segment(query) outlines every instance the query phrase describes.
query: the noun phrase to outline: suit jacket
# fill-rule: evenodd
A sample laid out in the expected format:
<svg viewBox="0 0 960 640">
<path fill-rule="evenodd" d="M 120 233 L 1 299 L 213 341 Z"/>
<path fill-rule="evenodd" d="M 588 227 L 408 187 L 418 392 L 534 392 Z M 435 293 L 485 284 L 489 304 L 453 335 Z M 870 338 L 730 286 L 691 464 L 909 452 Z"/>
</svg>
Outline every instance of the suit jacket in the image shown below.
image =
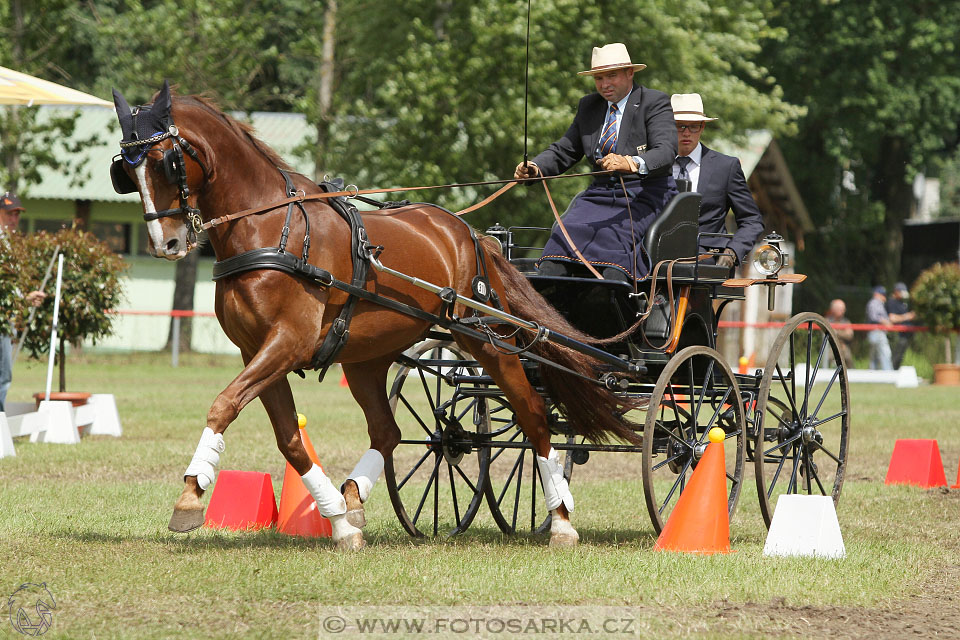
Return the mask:
<svg viewBox="0 0 960 640">
<path fill-rule="evenodd" d="M 670 176 L 678 145 L 675 121 L 669 96 L 665 93 L 634 84 L 624 110 L 614 152 L 621 155 L 640 156 L 646 164 L 649 173 L 644 178 Z M 599 170 L 596 152 L 599 139 L 608 110 L 608 102 L 595 92 L 585 96 L 580 100 L 575 118 L 563 137 L 552 144 L 532 160 L 546 176 L 559 175 L 568 170 L 585 157 L 593 164 L 593 170 Z"/>
<path fill-rule="evenodd" d="M 721 238 L 702 238 L 700 244 L 701 250 L 730 247 L 743 262 L 764 230 L 763 218 L 749 189 L 738 158 L 722 154 L 703 145 L 698 187 L 698 191 L 702 194 L 699 223 L 700 232 L 722 233 L 726 231 L 725 223 L 728 210 L 733 209 L 737 226 L 733 239 Z"/>
</svg>

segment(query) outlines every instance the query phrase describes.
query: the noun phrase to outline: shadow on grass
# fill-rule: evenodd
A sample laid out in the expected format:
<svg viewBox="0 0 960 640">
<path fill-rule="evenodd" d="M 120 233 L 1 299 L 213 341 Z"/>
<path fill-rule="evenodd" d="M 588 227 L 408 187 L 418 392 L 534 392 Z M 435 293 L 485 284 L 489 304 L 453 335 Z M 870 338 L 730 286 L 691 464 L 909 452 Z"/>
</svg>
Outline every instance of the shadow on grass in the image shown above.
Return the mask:
<svg viewBox="0 0 960 640">
<path fill-rule="evenodd" d="M 333 550 L 334 544 L 331 538 L 291 536 L 269 529 L 243 531 L 219 530 L 202 528 L 184 535 L 159 529 L 156 533 L 136 534 L 68 530 L 52 533 L 50 537 L 90 544 L 111 544 L 147 543 L 167 547 L 171 552 L 188 554 L 212 550 L 250 549 Z M 456 536 L 413 537 L 400 530 L 384 528 L 364 530 L 364 537 L 370 549 L 431 548 L 454 548 L 485 545 L 513 548 L 546 547 L 549 542 L 549 534 L 523 533 L 508 535 L 493 527 L 478 526 Z M 614 547 L 624 545 L 629 546 L 652 547 L 656 540 L 656 535 L 649 531 L 581 527 L 579 531 L 582 544 Z"/>
</svg>

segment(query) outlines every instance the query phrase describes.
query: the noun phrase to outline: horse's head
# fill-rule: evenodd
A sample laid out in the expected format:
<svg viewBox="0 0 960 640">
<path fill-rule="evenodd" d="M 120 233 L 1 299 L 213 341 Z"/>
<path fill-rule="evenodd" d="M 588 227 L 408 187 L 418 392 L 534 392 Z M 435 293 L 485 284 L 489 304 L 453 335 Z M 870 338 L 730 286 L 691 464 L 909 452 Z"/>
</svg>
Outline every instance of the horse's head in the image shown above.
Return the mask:
<svg viewBox="0 0 960 640">
<path fill-rule="evenodd" d="M 208 176 L 207 169 L 196 150 L 181 134 L 173 120 L 169 85 L 166 81 L 152 103 L 131 109 L 122 95 L 114 89 L 114 99 L 122 133 L 121 152 L 111 165 L 111 176 L 115 190 L 120 194 L 139 192 L 149 235 L 148 249 L 151 255 L 174 260 L 182 258 L 195 248 L 201 223 L 200 212 L 197 206 L 197 194 Z"/>
</svg>

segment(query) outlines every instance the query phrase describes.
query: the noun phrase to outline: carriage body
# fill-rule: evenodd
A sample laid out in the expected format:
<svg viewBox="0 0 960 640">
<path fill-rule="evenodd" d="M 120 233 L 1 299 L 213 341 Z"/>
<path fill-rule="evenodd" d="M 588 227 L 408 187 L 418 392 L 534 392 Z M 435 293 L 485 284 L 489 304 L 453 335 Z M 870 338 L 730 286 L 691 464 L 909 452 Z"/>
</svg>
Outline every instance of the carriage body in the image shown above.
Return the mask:
<svg viewBox="0 0 960 640">
<path fill-rule="evenodd" d="M 541 249 L 529 239 L 548 231 L 537 227 L 491 228 L 488 233 L 499 240 L 504 255 L 575 328 L 600 339 L 624 333 L 640 315 L 650 312 L 646 322 L 629 336 L 601 348 L 634 366 L 635 375 L 625 375 L 612 366 L 599 373 L 600 382 L 619 394 L 647 405 L 640 434 L 643 444 L 592 443 L 576 437 L 538 380 L 539 363 L 523 362 L 531 382 L 547 400 L 553 445 L 562 454 L 567 479 L 595 453 L 638 453 L 642 458 L 644 501 L 655 531 L 660 532 L 705 450 L 709 428 L 719 425 L 725 432 L 728 510 L 733 515 L 742 491 L 748 462 L 754 467 L 758 499 L 768 527 L 777 497 L 785 492 L 830 495 L 838 501 L 845 468 L 850 415 L 846 374 L 835 335 L 823 317 L 801 313 L 785 325 L 764 367 L 749 375 L 734 373 L 716 350 L 719 321 L 726 304 L 746 298 L 743 286 L 729 286 L 734 270 L 715 265 L 710 256 L 697 256 L 700 194 L 683 192 L 670 202 L 642 240 L 651 265 L 663 264 L 635 287 L 625 282 L 596 279 L 584 269 L 582 278 L 541 275 L 535 265 Z M 471 357 L 456 348 L 445 332 L 432 332 L 429 340 L 402 356 L 390 396 L 399 423 L 405 414 L 409 425 L 397 454 L 387 463 L 386 478 L 391 500 L 404 528 L 413 535 L 456 534 L 466 529 L 485 501 L 499 527 L 506 532 L 547 530 L 550 516 L 541 504 L 536 457 L 519 429 L 509 403 Z M 415 445 L 418 458 L 404 462 L 403 445 Z M 823 383 L 817 374 L 831 358 L 835 365 Z"/>
</svg>

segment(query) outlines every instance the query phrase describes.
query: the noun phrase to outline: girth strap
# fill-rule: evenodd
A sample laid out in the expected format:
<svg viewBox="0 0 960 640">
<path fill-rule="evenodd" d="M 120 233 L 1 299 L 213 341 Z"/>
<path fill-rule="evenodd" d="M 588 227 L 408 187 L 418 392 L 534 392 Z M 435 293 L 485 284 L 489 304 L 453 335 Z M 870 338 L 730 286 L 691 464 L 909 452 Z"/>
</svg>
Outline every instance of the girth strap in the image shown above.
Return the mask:
<svg viewBox="0 0 960 640">
<path fill-rule="evenodd" d="M 339 197 L 328 200 L 332 208 L 347 221 L 350 227 L 352 270 L 353 274 L 351 284 L 353 288 L 363 290 L 369 269 L 369 263 L 366 258 L 365 247 L 369 244 L 365 228 L 356 207 L 347 202 L 345 198 Z M 313 370 L 320 369 L 319 380 L 322 381 L 328 368 L 345 345 L 349 337 L 349 327 L 358 297 L 352 293 L 348 298 L 313 358 L 310 365 Z M 325 182 L 319 185 L 327 191 L 336 190 L 335 184 Z"/>
</svg>

